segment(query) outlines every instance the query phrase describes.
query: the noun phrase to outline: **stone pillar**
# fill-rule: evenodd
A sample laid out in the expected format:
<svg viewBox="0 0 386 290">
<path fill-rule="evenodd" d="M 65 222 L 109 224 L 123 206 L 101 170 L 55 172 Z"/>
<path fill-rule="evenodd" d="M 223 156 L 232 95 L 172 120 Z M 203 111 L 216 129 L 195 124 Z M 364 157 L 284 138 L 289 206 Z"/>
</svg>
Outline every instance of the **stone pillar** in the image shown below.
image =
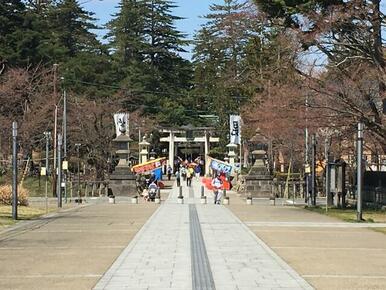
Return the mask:
<svg viewBox="0 0 386 290">
<path fill-rule="evenodd" d="M 174 150 L 175 152 L 174 145 L 174 132 L 170 131 L 169 142 L 169 163 L 174 173 Z"/>
<path fill-rule="evenodd" d="M 139 161 L 140 163 L 144 163 L 147 162 L 148 158 L 149 151 L 148 151 L 150 144 L 150 143 L 146 141 L 146 137 L 144 135 L 142 142 L 139 143 L 140 151 Z"/>
<path fill-rule="evenodd" d="M 228 149 L 229 164 L 233 166 L 234 166 L 236 157 L 237 155 L 235 151 L 237 149 L 237 145 L 235 144 L 231 143 L 226 146 Z"/>
</svg>

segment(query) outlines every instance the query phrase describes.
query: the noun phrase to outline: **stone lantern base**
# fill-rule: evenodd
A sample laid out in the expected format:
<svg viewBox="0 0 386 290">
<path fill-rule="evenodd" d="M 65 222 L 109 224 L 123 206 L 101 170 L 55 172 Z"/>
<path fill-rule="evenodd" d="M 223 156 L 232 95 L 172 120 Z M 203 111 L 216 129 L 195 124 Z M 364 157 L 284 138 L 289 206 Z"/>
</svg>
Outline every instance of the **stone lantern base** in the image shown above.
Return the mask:
<svg viewBox="0 0 386 290">
<path fill-rule="evenodd" d="M 248 175 L 245 176 L 245 192 L 247 197 L 271 198 L 272 193 L 272 183 L 273 179 L 269 172 L 269 171 L 264 162 L 265 151 L 261 150 L 256 150 L 254 155 L 256 156 L 256 160 Z"/>
<path fill-rule="evenodd" d="M 115 154 L 119 157 L 119 162 L 113 173 L 110 175 L 109 184 L 114 196 L 137 196 L 136 185 L 136 177 L 131 171 L 130 167 L 127 161 L 130 152 L 128 146 L 130 139 L 127 135 L 121 135 L 112 141 L 116 144 L 118 149 Z"/>
<path fill-rule="evenodd" d="M 114 172 L 110 175 L 109 187 L 111 188 L 114 195 L 117 196 L 135 196 L 137 195 L 136 186 L 136 178 L 134 174 L 132 174 L 129 167 L 125 168 L 126 167 L 117 167 Z"/>
</svg>

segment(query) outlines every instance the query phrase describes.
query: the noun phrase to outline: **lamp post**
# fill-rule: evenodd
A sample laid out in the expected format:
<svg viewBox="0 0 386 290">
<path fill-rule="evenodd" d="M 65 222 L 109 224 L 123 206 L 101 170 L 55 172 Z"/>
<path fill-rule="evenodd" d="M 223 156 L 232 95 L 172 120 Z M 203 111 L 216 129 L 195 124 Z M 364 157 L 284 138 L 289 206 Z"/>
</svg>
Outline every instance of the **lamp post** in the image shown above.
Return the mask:
<svg viewBox="0 0 386 290">
<path fill-rule="evenodd" d="M 77 149 L 77 154 L 78 162 L 77 166 L 78 174 L 78 203 L 80 204 L 82 202 L 81 199 L 80 180 L 80 148 L 81 144 L 80 143 L 76 143 L 75 145 Z"/>
<path fill-rule="evenodd" d="M 62 206 L 62 163 L 61 153 L 62 149 L 62 135 L 60 134 L 58 134 L 57 159 L 58 157 L 57 163 L 58 167 L 57 171 L 58 175 L 57 182 L 57 189 L 58 207 L 61 208 Z"/>
<path fill-rule="evenodd" d="M 67 93 L 65 89 L 64 88 L 63 95 L 63 142 L 63 160 L 66 161 L 67 159 Z M 64 180 L 64 185 L 65 183 L 64 189 L 65 203 L 67 203 L 67 168 L 64 168 L 63 176 Z M 64 79 L 62 76 L 61 80 L 63 81 Z"/>
<path fill-rule="evenodd" d="M 329 153 L 330 139 L 327 137 L 326 136 L 325 143 L 325 185 L 326 203 L 326 211 L 328 211 L 328 206 L 332 205 L 331 204 L 330 195 L 330 170 L 329 157 Z"/>
<path fill-rule="evenodd" d="M 357 142 L 357 220 L 358 222 L 363 220 L 362 215 L 362 199 L 363 175 L 362 171 L 363 155 L 363 136 L 364 124 L 360 122 L 358 123 Z"/>
<path fill-rule="evenodd" d="M 54 134 L 53 139 L 54 137 L 53 144 L 53 171 L 52 169 L 53 179 L 52 184 L 53 196 L 57 196 L 57 174 L 56 170 L 57 166 L 56 162 L 57 156 L 56 157 L 57 151 L 57 122 L 58 116 L 57 95 L 57 76 L 58 64 L 54 63 L 56 64 L 53 64 L 53 90 L 54 90 L 53 94 L 55 106 L 54 115 Z"/>
<path fill-rule="evenodd" d="M 45 200 L 46 214 L 48 211 L 48 181 L 49 169 L 48 171 L 49 163 L 49 141 L 51 137 L 51 132 L 48 131 L 44 132 L 44 133 L 46 140 L 46 150 L 45 163 L 46 171 L 45 190 Z"/>
<path fill-rule="evenodd" d="M 12 218 L 17 221 L 18 215 L 17 208 L 18 204 L 17 179 L 17 128 L 18 130 L 17 122 L 13 122 L 12 125 L 12 136 L 13 144 L 12 165 L 13 169 L 12 188 Z"/>
<path fill-rule="evenodd" d="M 312 157 L 311 164 L 312 162 L 311 169 L 311 193 L 311 204 L 312 206 L 316 206 L 316 137 L 314 133 L 312 136 L 311 145 L 312 143 Z"/>
</svg>

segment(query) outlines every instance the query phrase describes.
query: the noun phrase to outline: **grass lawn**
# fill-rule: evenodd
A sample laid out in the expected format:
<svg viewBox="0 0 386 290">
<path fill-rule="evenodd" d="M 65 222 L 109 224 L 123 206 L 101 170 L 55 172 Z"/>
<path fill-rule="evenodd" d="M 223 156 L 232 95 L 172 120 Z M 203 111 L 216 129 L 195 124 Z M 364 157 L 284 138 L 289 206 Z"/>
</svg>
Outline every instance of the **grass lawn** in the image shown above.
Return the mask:
<svg viewBox="0 0 386 290">
<path fill-rule="evenodd" d="M 45 214 L 46 213 L 45 208 L 39 207 L 31 207 L 19 206 L 18 209 L 18 220 L 30 220 L 38 217 Z M 17 221 L 12 220 L 12 208 L 13 207 L 9 206 L 0 205 L 0 228 L 3 227 L 15 224 Z M 54 209 L 49 207 L 48 211 L 53 211 Z"/>
<path fill-rule="evenodd" d="M 40 182 L 40 187 L 39 184 L 39 179 L 35 177 L 26 177 L 23 183 L 23 187 L 27 189 L 29 192 L 29 196 L 34 197 L 44 197 L 45 195 L 45 177 L 41 177 Z M 48 183 L 48 195 L 52 197 L 52 191 L 51 178 L 49 178 Z"/>
<path fill-rule="evenodd" d="M 341 209 L 335 208 L 329 208 L 327 212 L 326 211 L 325 207 L 306 207 L 306 209 L 315 212 L 333 217 L 349 222 L 356 222 L 356 209 L 352 208 Z M 364 209 L 363 212 L 363 218 L 366 220 L 363 222 L 371 222 L 382 223 L 386 222 L 386 211 L 368 209 Z"/>
<path fill-rule="evenodd" d="M 373 228 L 374 231 L 380 232 L 386 234 L 386 228 Z"/>
</svg>

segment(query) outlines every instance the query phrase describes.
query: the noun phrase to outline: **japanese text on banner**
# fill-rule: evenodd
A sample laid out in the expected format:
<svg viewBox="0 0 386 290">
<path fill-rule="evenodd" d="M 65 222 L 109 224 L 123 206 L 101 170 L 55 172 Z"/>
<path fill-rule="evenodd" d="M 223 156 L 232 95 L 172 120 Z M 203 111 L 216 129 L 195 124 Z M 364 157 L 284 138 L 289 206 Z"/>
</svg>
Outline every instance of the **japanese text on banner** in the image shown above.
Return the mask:
<svg viewBox="0 0 386 290">
<path fill-rule="evenodd" d="M 238 115 L 230 115 L 230 143 L 235 144 L 241 144 L 241 117 Z"/>
</svg>

